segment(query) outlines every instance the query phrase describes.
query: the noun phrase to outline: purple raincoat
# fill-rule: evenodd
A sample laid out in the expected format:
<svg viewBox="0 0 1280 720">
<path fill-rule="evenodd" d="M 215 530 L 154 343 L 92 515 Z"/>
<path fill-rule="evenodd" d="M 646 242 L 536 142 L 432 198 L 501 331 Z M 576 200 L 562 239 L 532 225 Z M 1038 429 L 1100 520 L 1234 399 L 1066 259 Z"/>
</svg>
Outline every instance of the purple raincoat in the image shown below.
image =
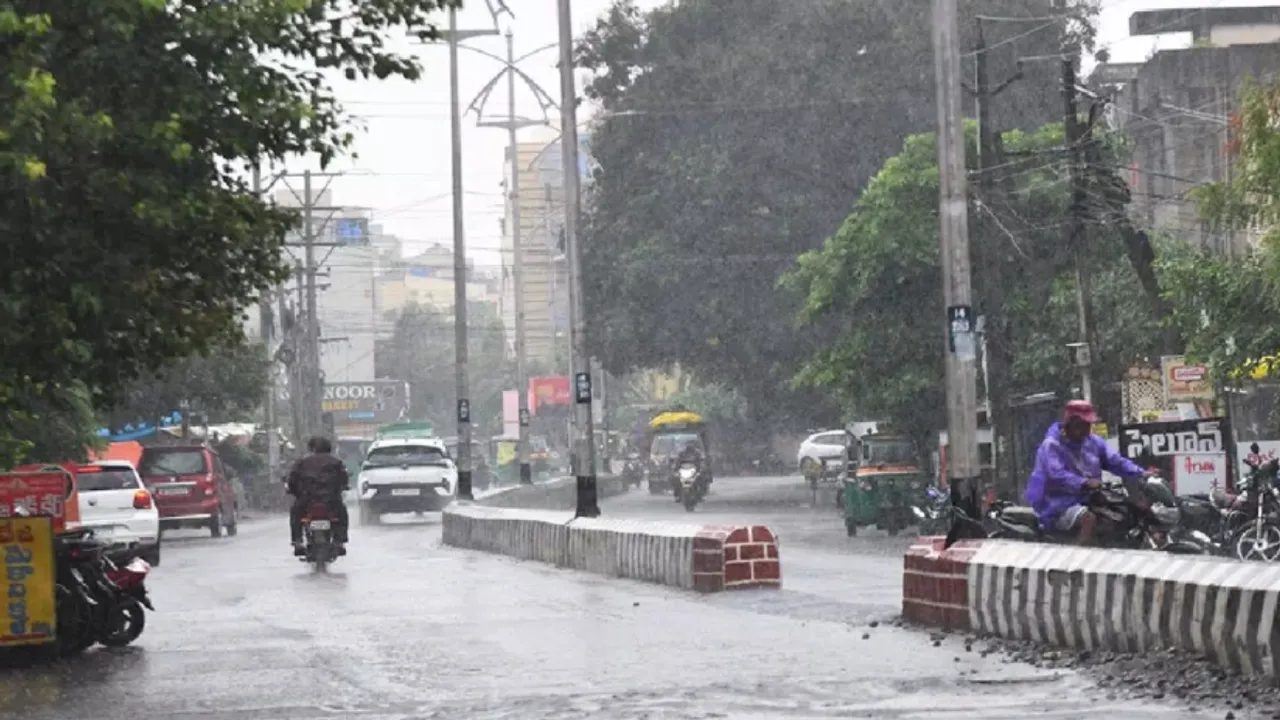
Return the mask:
<svg viewBox="0 0 1280 720">
<path fill-rule="evenodd" d="M 1089 496 L 1084 484 L 1090 479 L 1099 478 L 1104 470 L 1125 480 L 1139 479 L 1144 473 L 1143 469 L 1110 448 L 1101 437 L 1091 434 L 1079 443 L 1070 443 L 1062 433 L 1060 423 L 1056 423 L 1049 428 L 1037 452 L 1035 467 L 1028 482 L 1025 498 L 1027 502 L 1037 513 L 1042 529 L 1049 530 L 1061 514 L 1071 507 L 1085 502 Z"/>
</svg>

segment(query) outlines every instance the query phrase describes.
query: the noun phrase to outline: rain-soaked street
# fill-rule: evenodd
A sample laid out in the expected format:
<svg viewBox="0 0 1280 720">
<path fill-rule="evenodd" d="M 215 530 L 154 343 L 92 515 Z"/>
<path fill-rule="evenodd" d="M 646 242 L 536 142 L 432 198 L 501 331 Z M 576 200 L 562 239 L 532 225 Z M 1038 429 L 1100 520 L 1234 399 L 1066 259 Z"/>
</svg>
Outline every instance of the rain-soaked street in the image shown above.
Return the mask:
<svg viewBox="0 0 1280 720">
<path fill-rule="evenodd" d="M 354 530 L 351 554 L 328 576 L 313 576 L 287 553 L 284 518 L 247 522 L 238 537 L 217 540 L 176 533 L 150 581 L 157 609 L 137 646 L 125 651 L 95 651 L 57 667 L 2 671 L 0 718 L 120 720 L 346 718 L 366 720 L 429 718 L 963 718 L 1085 717 L 1104 712 L 1143 718 L 1210 717 L 1161 703 L 1113 701 L 1075 673 L 1046 671 L 965 650 L 962 637 L 934 645 L 928 634 L 894 627 L 889 621 L 897 611 L 902 540 L 873 533 L 849 540 L 829 500 L 816 511 L 808 507 L 809 493 L 796 479 L 723 478 L 696 515 L 699 521 L 762 520 L 777 528 L 783 544 L 784 591 L 703 596 L 627 581 L 607 579 L 440 546 L 439 517 Z M 687 514 L 668 498 L 634 492 L 603 503 L 606 515 L 685 520 Z"/>
</svg>

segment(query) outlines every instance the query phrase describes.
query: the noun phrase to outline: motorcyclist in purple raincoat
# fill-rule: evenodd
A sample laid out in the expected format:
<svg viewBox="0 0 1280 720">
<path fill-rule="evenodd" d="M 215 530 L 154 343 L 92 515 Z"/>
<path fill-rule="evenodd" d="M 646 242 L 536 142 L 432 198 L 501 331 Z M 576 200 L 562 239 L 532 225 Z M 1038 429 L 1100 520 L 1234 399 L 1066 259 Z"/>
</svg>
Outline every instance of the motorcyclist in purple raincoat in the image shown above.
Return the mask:
<svg viewBox="0 0 1280 720">
<path fill-rule="evenodd" d="M 1037 513 L 1042 530 L 1048 532 L 1077 532 L 1080 545 L 1093 545 L 1099 517 L 1088 508 L 1089 494 L 1101 486 L 1101 474 L 1104 470 L 1129 482 L 1146 476 L 1143 469 L 1110 448 L 1102 438 L 1092 434 L 1092 425 L 1098 421 L 1091 403 L 1075 399 L 1067 404 L 1060 422 L 1050 427 L 1037 452 L 1035 466 L 1026 490 L 1026 501 Z M 1141 507 L 1145 507 L 1145 497 L 1140 493 L 1131 493 L 1132 500 Z"/>
</svg>

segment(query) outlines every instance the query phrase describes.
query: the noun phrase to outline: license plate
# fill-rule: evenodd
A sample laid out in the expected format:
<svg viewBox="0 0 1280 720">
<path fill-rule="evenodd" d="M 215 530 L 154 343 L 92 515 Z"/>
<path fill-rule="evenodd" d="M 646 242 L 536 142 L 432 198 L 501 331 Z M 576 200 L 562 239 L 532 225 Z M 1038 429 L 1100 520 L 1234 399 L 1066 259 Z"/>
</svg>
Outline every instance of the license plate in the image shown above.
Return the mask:
<svg viewBox="0 0 1280 720">
<path fill-rule="evenodd" d="M 412 488 L 407 489 L 393 489 L 390 493 L 394 496 L 416 496 L 420 495 L 421 491 L 420 489 Z"/>
<path fill-rule="evenodd" d="M 314 520 L 310 522 L 310 528 L 314 530 L 329 530 L 331 526 L 330 520 Z"/>
<path fill-rule="evenodd" d="M 158 489 L 158 494 L 163 495 L 184 495 L 188 493 L 188 489 L 185 487 L 162 487 Z"/>
</svg>

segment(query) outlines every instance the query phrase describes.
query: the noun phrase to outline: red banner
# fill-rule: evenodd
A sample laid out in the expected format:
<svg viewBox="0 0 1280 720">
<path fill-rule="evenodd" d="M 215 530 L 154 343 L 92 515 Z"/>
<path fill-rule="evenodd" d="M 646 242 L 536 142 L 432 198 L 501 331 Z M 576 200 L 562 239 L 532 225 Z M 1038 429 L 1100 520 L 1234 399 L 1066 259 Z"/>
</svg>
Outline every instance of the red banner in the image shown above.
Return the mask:
<svg viewBox="0 0 1280 720">
<path fill-rule="evenodd" d="M 0 473 L 0 519 L 24 516 L 46 516 L 51 518 L 55 534 L 64 531 L 68 521 L 79 522 L 78 496 L 75 490 L 74 471 L 64 466 L 50 465 L 31 465 Z"/>
<path fill-rule="evenodd" d="M 528 382 L 529 406 L 531 413 L 537 414 L 537 408 L 541 406 L 571 406 L 570 382 L 567 376 L 530 377 Z"/>
</svg>

